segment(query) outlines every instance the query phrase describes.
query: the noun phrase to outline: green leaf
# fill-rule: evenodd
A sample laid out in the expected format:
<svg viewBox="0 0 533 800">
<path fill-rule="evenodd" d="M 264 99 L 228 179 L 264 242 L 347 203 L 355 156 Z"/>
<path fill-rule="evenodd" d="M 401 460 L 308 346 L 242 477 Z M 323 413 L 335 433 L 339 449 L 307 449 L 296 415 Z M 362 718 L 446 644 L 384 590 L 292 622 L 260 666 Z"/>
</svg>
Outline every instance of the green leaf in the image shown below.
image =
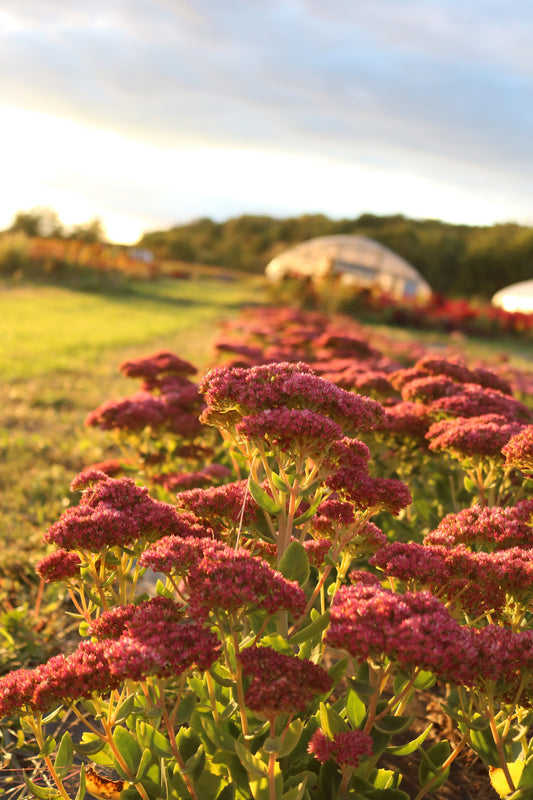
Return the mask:
<svg viewBox="0 0 533 800">
<path fill-rule="evenodd" d="M 49 788 L 41 787 L 37 785 L 32 781 L 24 774 L 24 780 L 27 787 L 38 800 L 61 800 L 61 796 L 55 789 Z"/>
<path fill-rule="evenodd" d="M 282 742 L 280 736 L 271 738 L 271 737 L 266 739 L 263 745 L 263 750 L 267 753 L 274 753 L 279 754 L 282 746 Z"/>
<path fill-rule="evenodd" d="M 499 767 L 500 761 L 497 749 L 492 735 L 489 729 L 472 729 L 470 732 L 470 743 L 473 749 L 482 760 L 486 766 Z"/>
<path fill-rule="evenodd" d="M 86 793 L 86 791 L 85 768 L 83 764 L 81 765 L 79 787 L 75 799 L 76 800 L 84 800 Z"/>
<path fill-rule="evenodd" d="M 137 773 L 142 754 L 141 749 L 135 737 L 125 728 L 121 726 L 116 726 L 112 737 L 115 745 L 127 767 L 129 774 L 129 778 Z M 116 762 L 115 766 L 120 774 L 123 770 L 120 764 Z"/>
<path fill-rule="evenodd" d="M 196 752 L 187 759 L 184 766 L 181 770 L 182 774 L 190 774 L 194 779 L 198 779 L 203 770 L 206 758 L 203 744 L 200 744 Z"/>
<path fill-rule="evenodd" d="M 467 476 L 465 476 L 463 481 L 465 489 L 470 493 L 475 495 L 479 493 L 479 488 L 476 483 Z"/>
<path fill-rule="evenodd" d="M 329 738 L 333 739 L 336 734 L 343 731 L 347 731 L 348 727 L 338 712 L 334 710 L 331 706 L 327 707 L 324 703 L 320 703 L 320 707 L 319 711 L 320 717 L 320 726 Z"/>
<path fill-rule="evenodd" d="M 307 778 L 304 778 L 298 785 L 294 787 L 283 793 L 280 800 L 302 800 L 306 789 L 307 783 Z"/>
<path fill-rule="evenodd" d="M 54 763 L 54 768 L 61 778 L 64 778 L 67 774 L 72 766 L 74 754 L 72 739 L 69 731 L 66 731 L 61 739 Z"/>
<path fill-rule="evenodd" d="M 392 746 L 387 747 L 387 753 L 398 756 L 402 756 L 411 754 L 417 750 L 427 737 L 433 726 L 431 722 L 426 729 L 417 737 L 404 745 Z"/>
<path fill-rule="evenodd" d="M 211 718 L 203 716 L 200 719 L 202 727 L 210 740 L 219 748 L 228 752 L 235 752 L 237 742 L 230 734 L 221 727 L 213 722 Z"/>
<path fill-rule="evenodd" d="M 147 723 L 143 720 L 138 720 L 136 727 L 136 734 L 138 742 L 143 749 L 149 749 L 152 753 L 154 757 L 158 758 L 169 759 L 172 755 L 172 749 L 168 740 L 164 735 L 155 728 Z"/>
<path fill-rule="evenodd" d="M 257 777 L 265 777 L 268 773 L 266 764 L 253 754 L 240 742 L 235 740 L 235 752 L 241 763 L 248 773 L 250 775 Z"/>
<path fill-rule="evenodd" d="M 115 713 L 115 724 L 119 723 L 125 720 L 131 713 L 134 707 L 135 703 L 135 696 L 130 694 L 121 704 Z"/>
<path fill-rule="evenodd" d="M 386 789 L 375 789 L 364 794 L 365 800 L 373 800 L 410 800 L 410 796 L 405 792 L 396 788 L 390 788 Z"/>
<path fill-rule="evenodd" d="M 517 788 L 529 787 L 533 787 L 533 757 L 530 757 L 525 763 Z"/>
<path fill-rule="evenodd" d="M 153 755 L 149 748 L 145 748 L 142 753 L 142 754 L 137 771 L 135 778 L 136 781 L 141 781 L 146 774 L 150 766 L 153 762 Z"/>
<path fill-rule="evenodd" d="M 437 679 L 435 674 L 429 671 L 421 670 L 417 676 L 413 684 L 414 688 L 421 690 L 425 690 L 431 688 L 435 685 Z"/>
<path fill-rule="evenodd" d="M 46 716 L 42 720 L 42 725 L 45 725 L 59 718 L 64 710 L 64 706 L 60 705 L 53 710 Z"/>
<path fill-rule="evenodd" d="M 176 724 L 181 725 L 189 720 L 196 707 L 197 702 L 197 698 L 196 694 L 191 692 L 184 695 L 178 707 L 176 715 Z"/>
<path fill-rule="evenodd" d="M 319 787 L 322 797 L 328 799 L 337 797 L 341 779 L 341 775 L 336 765 L 331 760 L 321 766 L 319 774 Z"/>
<path fill-rule="evenodd" d="M 156 585 L 156 595 L 159 596 L 165 597 L 168 599 L 173 599 L 173 595 L 171 591 L 167 589 L 164 583 L 158 578 Z"/>
<path fill-rule="evenodd" d="M 297 541 L 292 541 L 283 555 L 279 565 L 279 570 L 287 580 L 297 581 L 301 587 L 307 582 L 310 572 L 309 561 L 304 546 Z"/>
<path fill-rule="evenodd" d="M 249 490 L 251 495 L 260 508 L 272 515 L 276 516 L 282 513 L 282 509 L 280 505 L 277 504 L 257 482 L 250 478 L 249 483 Z"/>
<path fill-rule="evenodd" d="M 50 756 L 54 751 L 56 747 L 56 739 L 50 735 L 46 737 L 46 738 L 39 753 L 39 757 L 43 757 Z"/>
<path fill-rule="evenodd" d="M 288 727 L 286 732 L 283 738 L 281 750 L 279 752 L 279 757 L 281 758 L 286 756 L 292 752 L 299 742 L 303 731 L 304 725 L 303 721 L 299 719 L 295 719 Z"/>
<path fill-rule="evenodd" d="M 394 788 L 397 781 L 395 779 L 397 774 L 393 770 L 380 768 L 374 771 L 372 775 L 374 788 L 379 789 L 383 789 Z"/>
<path fill-rule="evenodd" d="M 97 753 L 104 748 L 106 744 L 105 740 L 103 740 L 95 734 L 84 733 L 81 742 L 73 744 L 74 750 L 83 755 L 91 756 Z"/>
<path fill-rule="evenodd" d="M 441 773 L 440 771 L 443 765 L 449 757 L 451 750 L 450 744 L 446 739 L 435 744 L 425 751 L 420 746 L 419 751 L 422 758 L 419 769 L 419 781 L 422 788 L 437 776 L 436 780 L 432 783 L 432 790 L 439 788 L 447 779 L 449 772 L 449 768 L 445 770 Z"/>
<path fill-rule="evenodd" d="M 346 711 L 348 719 L 353 728 L 359 728 L 366 716 L 366 707 L 354 690 L 350 689 L 348 692 L 346 699 Z"/>
<path fill-rule="evenodd" d="M 328 670 L 328 674 L 333 682 L 334 688 L 338 683 L 344 676 L 349 660 L 347 657 L 341 659 Z"/>
<path fill-rule="evenodd" d="M 234 784 L 227 784 L 221 791 L 217 796 L 216 800 L 235 800 L 235 796 L 236 790 Z"/>
<path fill-rule="evenodd" d="M 271 477 L 273 482 L 276 488 L 280 491 L 287 494 L 290 492 L 291 487 L 287 485 L 287 483 L 282 479 L 280 475 L 273 471 L 272 470 Z"/>
<path fill-rule="evenodd" d="M 306 511 L 294 519 L 294 525 L 298 526 L 303 524 L 308 521 L 314 517 L 320 504 L 322 501 L 322 493 L 320 493 L 316 500 L 312 504 Z"/>
<path fill-rule="evenodd" d="M 325 613 L 321 615 L 313 622 L 312 622 L 304 628 L 292 635 L 289 640 L 291 644 L 299 644 L 311 639 L 312 639 L 325 630 L 329 623 L 330 619 L 330 614 L 328 610 Z"/>
<path fill-rule="evenodd" d="M 379 731 L 383 733 L 393 735 L 401 732 L 409 728 L 415 716 L 406 717 L 402 716 L 386 715 L 386 716 L 375 722 L 374 727 Z"/>
</svg>

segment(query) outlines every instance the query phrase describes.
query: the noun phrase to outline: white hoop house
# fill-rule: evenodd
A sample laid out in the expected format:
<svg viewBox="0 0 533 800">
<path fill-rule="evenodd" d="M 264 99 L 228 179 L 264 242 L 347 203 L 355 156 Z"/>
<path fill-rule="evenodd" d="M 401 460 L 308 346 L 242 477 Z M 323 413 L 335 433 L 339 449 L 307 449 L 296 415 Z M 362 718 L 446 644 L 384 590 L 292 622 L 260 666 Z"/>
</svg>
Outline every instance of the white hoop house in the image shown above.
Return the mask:
<svg viewBox="0 0 533 800">
<path fill-rule="evenodd" d="M 492 297 L 492 304 L 509 312 L 514 312 L 533 313 L 533 280 L 527 280 L 511 285 L 500 290 Z"/>
<path fill-rule="evenodd" d="M 414 298 L 425 299 L 431 295 L 431 288 L 412 265 L 385 246 L 365 237 L 354 235 L 335 235 L 315 238 L 304 242 L 286 251 L 273 259 L 266 267 L 266 276 L 273 281 L 279 281 L 291 275 L 304 276 L 319 281 L 338 274 L 343 284 L 365 288 L 375 287 L 398 298 Z"/>
</svg>

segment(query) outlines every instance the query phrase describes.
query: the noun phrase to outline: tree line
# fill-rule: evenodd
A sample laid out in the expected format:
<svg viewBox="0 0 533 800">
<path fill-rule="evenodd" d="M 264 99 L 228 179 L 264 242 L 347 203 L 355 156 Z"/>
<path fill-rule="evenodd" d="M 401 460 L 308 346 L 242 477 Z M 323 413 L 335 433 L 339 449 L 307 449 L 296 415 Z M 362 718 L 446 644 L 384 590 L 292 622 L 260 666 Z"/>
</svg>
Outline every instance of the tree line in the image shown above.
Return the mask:
<svg viewBox="0 0 533 800">
<path fill-rule="evenodd" d="M 217 265 L 254 272 L 262 271 L 270 259 L 297 243 L 314 237 L 336 234 L 356 234 L 366 236 L 387 246 L 411 263 L 429 283 L 434 292 L 449 295 L 488 298 L 499 289 L 512 283 L 533 278 L 533 228 L 512 223 L 497 224 L 490 226 L 471 226 L 446 223 L 436 219 L 414 220 L 401 215 L 379 216 L 366 213 L 354 219 L 333 220 L 324 215 L 310 215 L 281 219 L 265 216 L 244 215 L 218 223 L 206 217 L 165 230 L 146 233 L 138 244 L 152 250 L 158 258 Z"/>
</svg>

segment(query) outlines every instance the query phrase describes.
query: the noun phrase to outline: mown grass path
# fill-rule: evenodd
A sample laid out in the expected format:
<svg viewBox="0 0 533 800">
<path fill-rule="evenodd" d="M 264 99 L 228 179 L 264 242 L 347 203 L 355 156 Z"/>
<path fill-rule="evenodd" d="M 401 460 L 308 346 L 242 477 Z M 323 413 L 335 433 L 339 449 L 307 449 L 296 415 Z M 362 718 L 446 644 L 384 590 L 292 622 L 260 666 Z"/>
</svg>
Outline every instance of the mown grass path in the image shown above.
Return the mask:
<svg viewBox="0 0 533 800">
<path fill-rule="evenodd" d="M 2 553 L 0 565 L 26 559 L 47 526 L 57 519 L 71 499 L 67 488 L 73 476 L 86 465 L 115 454 L 108 435 L 82 426 L 86 413 L 107 399 L 136 392 L 138 383 L 121 377 L 117 366 L 125 359 L 151 353 L 158 349 L 169 349 L 203 369 L 212 359 L 212 344 L 219 322 L 237 313 L 244 305 L 265 302 L 261 279 L 254 277 L 232 282 L 207 278 L 185 281 L 169 280 L 132 284 L 122 292 L 92 293 L 59 287 L 7 284 L 0 287 L 0 498 Z"/>
</svg>

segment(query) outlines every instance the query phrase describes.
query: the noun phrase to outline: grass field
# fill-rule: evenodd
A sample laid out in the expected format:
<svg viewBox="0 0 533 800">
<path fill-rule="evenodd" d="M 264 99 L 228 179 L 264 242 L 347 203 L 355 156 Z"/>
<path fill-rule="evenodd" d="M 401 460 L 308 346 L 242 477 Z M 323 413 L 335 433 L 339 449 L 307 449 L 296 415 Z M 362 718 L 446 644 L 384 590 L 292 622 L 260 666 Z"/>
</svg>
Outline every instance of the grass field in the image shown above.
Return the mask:
<svg viewBox="0 0 533 800">
<path fill-rule="evenodd" d="M 132 284 L 120 293 L 87 293 L 59 287 L 4 284 L 0 291 L 0 477 L 3 548 L 0 569 L 28 559 L 28 552 L 33 552 L 45 528 L 56 520 L 69 502 L 68 486 L 73 476 L 86 465 L 114 455 L 109 437 L 93 429 L 84 428 L 83 422 L 88 412 L 109 398 L 131 394 L 139 385 L 122 377 L 117 368 L 124 359 L 148 354 L 158 349 L 169 349 L 205 369 L 212 354 L 212 344 L 219 320 L 227 319 L 244 305 L 263 301 L 262 281 L 256 277 L 226 282 L 212 278 L 184 281 L 169 280 Z"/>
<path fill-rule="evenodd" d="M 106 400 L 130 394 L 137 389 L 137 383 L 122 377 L 117 368 L 123 360 L 166 348 L 195 363 L 202 371 L 209 365 L 218 321 L 236 314 L 243 305 L 267 302 L 262 279 L 256 276 L 233 280 L 220 280 L 204 274 L 197 279 L 131 283 L 120 291 L 96 293 L 46 285 L 39 286 L 5 283 L 0 289 L 0 480 L 3 546 L 0 567 L 26 562 L 37 545 L 45 528 L 57 519 L 71 499 L 67 488 L 73 476 L 86 465 L 116 455 L 109 436 L 82 424 L 88 412 Z M 486 362 L 511 356 L 518 366 L 529 366 L 533 358 L 533 346 L 510 340 L 468 342 L 470 353 Z M 438 348 L 449 344 L 450 338 L 445 334 L 418 334 Z M 395 329 L 392 336 L 408 340 L 414 333 Z M 376 332 L 390 334 L 392 330 L 378 325 Z M 460 337 L 456 341 L 458 351 L 466 346 Z"/>
</svg>

